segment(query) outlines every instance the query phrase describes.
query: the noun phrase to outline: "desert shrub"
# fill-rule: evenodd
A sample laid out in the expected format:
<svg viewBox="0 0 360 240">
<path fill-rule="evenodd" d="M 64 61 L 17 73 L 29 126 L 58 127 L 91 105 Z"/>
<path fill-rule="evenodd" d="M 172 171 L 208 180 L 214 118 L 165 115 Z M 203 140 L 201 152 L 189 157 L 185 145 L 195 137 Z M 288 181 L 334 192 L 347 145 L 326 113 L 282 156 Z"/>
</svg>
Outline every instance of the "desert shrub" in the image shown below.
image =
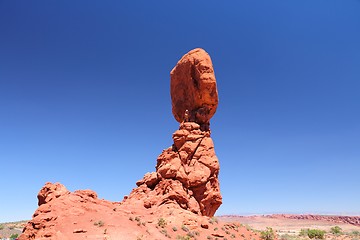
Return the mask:
<svg viewBox="0 0 360 240">
<path fill-rule="evenodd" d="M 280 240 L 298 240 L 303 239 L 298 237 L 299 236 L 287 234 L 283 234 L 282 236 L 281 234 Z M 306 236 L 308 235 L 303 235 Z"/>
<path fill-rule="evenodd" d="M 136 216 L 138 217 L 135 217 L 135 221 L 139 221 L 138 222 L 140 221 L 140 217 Z"/>
<path fill-rule="evenodd" d="M 174 232 L 177 231 L 177 227 L 175 225 L 172 229 Z"/>
<path fill-rule="evenodd" d="M 325 231 L 317 229 L 308 229 L 307 232 L 307 236 L 311 239 L 324 239 L 325 233 Z"/>
<path fill-rule="evenodd" d="M 0 230 L 3 230 L 5 226 L 2 224 L 0 224 Z"/>
<path fill-rule="evenodd" d="M 359 236 L 360 234 L 360 232 L 358 231 L 352 231 L 352 233 L 350 234 L 357 236 Z"/>
<path fill-rule="evenodd" d="M 218 219 L 215 217 L 211 217 L 209 220 L 210 225 L 211 224 L 218 223 Z"/>
<path fill-rule="evenodd" d="M 163 218 L 159 218 L 158 221 L 158 226 L 162 228 L 164 228 L 167 224 L 165 219 Z"/>
<path fill-rule="evenodd" d="M 162 229 L 163 230 L 159 231 L 167 237 L 170 238 L 172 237 L 168 234 L 166 229 Z"/>
<path fill-rule="evenodd" d="M 18 238 L 18 234 L 12 234 L 10 237 L 10 239 L 14 239 Z"/>
<path fill-rule="evenodd" d="M 261 231 L 261 235 L 260 237 L 265 240 L 271 240 L 275 239 L 275 234 L 272 228 L 268 227 L 265 229 L 267 230 Z"/>
<path fill-rule="evenodd" d="M 183 236 L 177 235 L 176 240 L 189 240 L 192 239 L 188 236 Z"/>
<path fill-rule="evenodd" d="M 182 225 L 181 228 L 183 231 L 188 232 L 190 230 L 184 225 Z"/>
<path fill-rule="evenodd" d="M 307 236 L 308 233 L 308 229 L 301 229 L 299 233 L 299 236 Z"/>
<path fill-rule="evenodd" d="M 94 225 L 100 227 L 104 226 L 104 222 L 100 220 L 101 221 L 94 222 Z"/>
<path fill-rule="evenodd" d="M 342 228 L 338 226 L 335 226 L 331 228 L 330 232 L 333 234 L 334 234 L 338 235 L 342 233 Z"/>
</svg>

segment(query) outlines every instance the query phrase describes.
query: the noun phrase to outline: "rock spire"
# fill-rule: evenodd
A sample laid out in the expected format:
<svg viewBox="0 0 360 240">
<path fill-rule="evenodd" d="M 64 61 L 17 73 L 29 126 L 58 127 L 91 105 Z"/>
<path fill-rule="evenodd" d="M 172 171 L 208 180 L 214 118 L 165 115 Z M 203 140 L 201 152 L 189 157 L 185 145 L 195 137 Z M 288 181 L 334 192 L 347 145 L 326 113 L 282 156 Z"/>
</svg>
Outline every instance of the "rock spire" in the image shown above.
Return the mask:
<svg viewBox="0 0 360 240">
<path fill-rule="evenodd" d="M 218 176 L 219 172 L 219 163 L 214 150 L 214 145 L 210 136 L 209 123 L 210 119 L 215 113 L 218 103 L 218 97 L 216 85 L 216 81 L 210 56 L 202 49 L 197 48 L 184 55 L 171 72 L 171 87 L 172 111 L 175 118 L 180 124 L 179 130 L 175 131 L 173 135 L 173 145 L 161 153 L 157 159 L 156 172 L 148 173 L 136 183 L 138 187 L 133 190 L 128 198 L 124 200 L 124 204 L 142 204 L 146 208 L 158 207 L 165 204 L 173 204 L 178 207 L 185 209 L 197 214 L 207 216 L 213 216 L 222 202 L 219 186 Z"/>
</svg>

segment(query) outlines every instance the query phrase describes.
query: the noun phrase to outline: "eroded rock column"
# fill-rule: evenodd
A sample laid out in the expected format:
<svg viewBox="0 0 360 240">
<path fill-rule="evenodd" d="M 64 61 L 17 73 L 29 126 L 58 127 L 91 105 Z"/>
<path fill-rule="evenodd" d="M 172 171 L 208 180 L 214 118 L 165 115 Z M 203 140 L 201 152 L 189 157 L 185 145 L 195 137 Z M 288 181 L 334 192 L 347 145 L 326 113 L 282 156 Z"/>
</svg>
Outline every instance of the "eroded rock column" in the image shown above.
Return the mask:
<svg viewBox="0 0 360 240">
<path fill-rule="evenodd" d="M 210 136 L 210 119 L 215 114 L 218 103 L 218 98 L 215 75 L 210 57 L 203 49 L 194 49 L 183 56 L 171 72 L 171 87 L 172 111 L 175 118 L 180 124 L 179 130 L 175 131 L 173 135 L 173 145 L 161 153 L 157 159 L 156 172 L 145 174 L 144 178 L 136 183 L 138 187 L 133 190 L 128 198 L 124 200 L 123 204 L 133 204 L 140 203 L 146 208 L 158 207 L 165 204 L 171 204 L 203 216 L 213 216 L 222 202 L 218 179 L 219 169 L 219 163 L 215 153 L 213 141 Z"/>
</svg>

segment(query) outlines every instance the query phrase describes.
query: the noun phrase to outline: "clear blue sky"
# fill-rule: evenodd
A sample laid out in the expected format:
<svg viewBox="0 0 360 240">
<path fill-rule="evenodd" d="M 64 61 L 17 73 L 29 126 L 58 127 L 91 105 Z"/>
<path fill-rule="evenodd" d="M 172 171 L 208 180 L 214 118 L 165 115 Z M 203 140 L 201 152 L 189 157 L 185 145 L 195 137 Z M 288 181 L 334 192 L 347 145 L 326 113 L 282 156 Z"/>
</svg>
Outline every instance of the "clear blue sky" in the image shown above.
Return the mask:
<svg viewBox="0 0 360 240">
<path fill-rule="evenodd" d="M 147 172 L 155 171 L 156 157 L 172 143 L 171 135 L 179 127 L 172 115 L 169 88 L 169 72 L 184 53 L 201 46 L 211 55 L 218 83 L 220 102 L 217 112 L 211 121 L 212 135 L 221 166 L 220 179 L 223 203 L 217 214 L 268 213 L 276 212 L 293 213 L 360 213 L 360 1 L 354 0 L 287 0 L 199 1 L 74 1 L 0 1 L 0 170 L 1 174 L 0 203 L 0 222 L 29 219 L 37 207 L 36 194 L 47 181 L 63 183 L 69 190 L 92 189 L 102 198 L 118 202 L 135 187 L 135 182 Z"/>
</svg>

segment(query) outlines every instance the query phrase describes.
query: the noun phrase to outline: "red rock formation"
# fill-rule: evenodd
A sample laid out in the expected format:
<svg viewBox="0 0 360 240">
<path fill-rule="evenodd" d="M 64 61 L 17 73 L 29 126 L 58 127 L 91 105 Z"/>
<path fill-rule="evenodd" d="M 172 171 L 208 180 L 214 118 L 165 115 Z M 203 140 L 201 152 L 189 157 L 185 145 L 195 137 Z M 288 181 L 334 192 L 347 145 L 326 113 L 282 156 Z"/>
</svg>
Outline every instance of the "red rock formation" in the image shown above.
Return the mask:
<svg viewBox="0 0 360 240">
<path fill-rule="evenodd" d="M 181 208 L 174 208 L 175 204 L 163 204 L 158 207 L 145 208 L 136 204 L 132 205 L 98 199 L 96 193 L 90 190 L 81 190 L 73 192 L 69 192 L 63 185 L 48 183 L 39 191 L 39 207 L 34 214 L 32 219 L 27 223 L 19 240 L 27 240 L 31 239 L 42 240 L 64 240 L 85 239 L 108 240 L 112 239 L 119 240 L 139 239 L 148 240 L 176 239 L 194 236 L 199 240 L 206 240 L 210 238 L 230 236 L 235 239 L 249 239 L 260 240 L 260 236 L 246 229 L 246 227 L 239 224 L 219 222 L 217 219 L 198 215 Z M 169 179 L 163 182 L 162 188 L 165 190 L 169 183 L 174 188 L 181 185 L 172 184 L 173 180 Z M 146 182 L 152 186 L 152 175 L 147 174 Z M 139 186 L 143 189 L 147 189 L 145 182 Z M 173 192 L 176 197 L 177 193 Z"/>
<path fill-rule="evenodd" d="M 210 118 L 215 114 L 218 103 L 218 96 L 215 76 L 210 56 L 202 49 L 199 48 L 192 50 L 183 56 L 171 72 L 171 82 L 170 86 L 172 102 L 172 111 L 175 118 L 179 123 L 183 122 L 185 117 L 185 111 L 189 110 L 189 121 L 197 122 L 202 126 L 206 126 L 209 122 Z"/>
<path fill-rule="evenodd" d="M 37 239 L 76 239 L 81 238 L 85 234 L 94 234 L 98 232 L 98 227 L 94 223 L 97 221 L 107 221 L 111 216 L 112 210 L 120 204 L 98 199 L 96 192 L 89 190 L 79 190 L 72 193 L 67 190 L 61 183 L 47 183 L 40 191 L 38 195 L 38 203 L 39 207 L 35 212 L 32 219 L 27 224 L 18 240 Z M 105 216 L 97 216 L 100 211 L 103 215 L 105 212 Z"/>
<path fill-rule="evenodd" d="M 144 178 L 137 182 L 137 186 L 120 204 L 98 199 L 96 193 L 90 190 L 70 192 L 61 184 L 47 183 L 40 191 L 38 195 L 38 207 L 31 220 L 27 224 L 19 240 L 32 239 L 51 239 L 55 240 L 82 239 L 164 239 L 164 231 L 159 231 L 156 223 L 161 215 L 167 217 L 171 223 L 179 226 L 186 225 L 199 230 L 206 231 L 213 236 L 223 236 L 225 230 L 214 232 L 209 227 L 209 218 L 203 216 L 213 216 L 222 202 L 218 181 L 219 163 L 215 154 L 213 141 L 210 136 L 209 123 L 210 119 L 215 112 L 218 103 L 216 85 L 210 58 L 203 49 L 195 49 L 183 57 L 171 73 L 171 88 L 173 104 L 173 112 L 176 119 L 181 122 L 180 127 L 173 135 L 174 144 L 159 155 L 156 166 L 156 172 L 145 174 Z M 238 226 L 232 225 L 223 226 L 226 231 L 234 230 L 234 235 L 245 236 L 237 233 Z M 177 235 L 165 232 L 167 237 Z M 132 225 L 136 213 L 137 223 Z M 205 235 L 197 239 L 207 239 Z M 148 222 L 150 227 L 143 229 Z M 140 222 L 140 216 L 145 220 Z"/>
<path fill-rule="evenodd" d="M 194 213 L 206 216 L 213 216 L 218 208 L 222 203 L 222 199 L 219 188 L 218 176 L 219 170 L 219 163 L 215 154 L 213 142 L 210 136 L 210 132 L 200 130 L 200 125 L 193 122 L 185 122 L 180 124 L 180 129 L 173 134 L 173 138 L 174 142 L 173 146 L 163 151 L 157 160 L 156 172 L 145 174 L 144 178 L 137 182 L 138 187 L 132 191 L 129 197 L 124 200 L 124 204 L 128 204 L 133 205 L 137 203 L 147 208 L 158 207 L 164 204 L 174 203 L 178 207 L 188 210 Z"/>
<path fill-rule="evenodd" d="M 156 172 L 146 174 L 143 179 L 137 182 L 138 188 L 134 189 L 128 198 L 124 199 L 124 204 L 140 204 L 147 208 L 158 207 L 164 204 L 173 203 L 179 207 L 204 216 L 213 216 L 222 202 L 218 181 L 219 163 L 215 154 L 213 142 L 210 136 L 209 122 L 216 110 L 218 101 L 216 82 L 210 57 L 203 49 L 194 49 L 183 56 L 171 72 L 171 87 L 172 109 L 175 119 L 180 122 L 180 129 L 173 134 L 174 145 L 163 151 L 157 160 Z"/>
</svg>

